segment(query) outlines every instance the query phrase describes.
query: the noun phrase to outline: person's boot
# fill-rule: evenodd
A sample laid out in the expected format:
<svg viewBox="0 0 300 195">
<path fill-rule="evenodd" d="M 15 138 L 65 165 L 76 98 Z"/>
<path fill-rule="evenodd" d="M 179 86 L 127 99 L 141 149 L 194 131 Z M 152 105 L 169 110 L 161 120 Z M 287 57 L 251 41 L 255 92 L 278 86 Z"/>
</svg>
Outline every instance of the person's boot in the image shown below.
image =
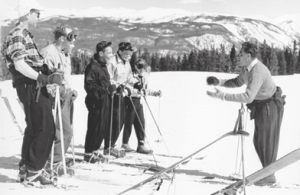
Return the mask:
<svg viewBox="0 0 300 195">
<path fill-rule="evenodd" d="M 137 152 L 143 154 L 152 154 L 153 152 L 153 150 L 148 149 L 143 145 L 138 145 Z"/>
<path fill-rule="evenodd" d="M 53 163 L 53 173 L 55 177 L 64 175 L 64 167 L 62 162 L 56 162 L 58 163 Z M 51 162 L 49 159 L 46 163 L 46 164 L 44 168 L 47 173 L 51 175 Z M 66 165 L 66 169 L 67 175 L 73 176 L 74 174 L 75 176 L 75 172 L 74 169 L 71 168 Z"/>
<path fill-rule="evenodd" d="M 28 170 L 26 165 L 25 164 L 21 164 L 23 165 L 19 166 L 19 171 L 17 179 L 18 182 L 23 182 L 25 180 Z"/>
<path fill-rule="evenodd" d="M 122 144 L 122 146 L 121 147 L 125 149 L 125 152 L 132 152 L 135 150 L 133 149 L 128 145 L 130 144 Z"/>
<path fill-rule="evenodd" d="M 99 157 L 96 156 L 92 153 L 85 153 L 84 156 L 84 161 L 85 161 L 89 163 L 93 163 L 91 164 L 98 163 L 100 161 Z"/>
<path fill-rule="evenodd" d="M 115 148 L 109 148 L 105 149 L 103 153 L 105 155 L 109 155 L 110 153 L 110 155 L 115 157 L 116 158 L 122 158 L 126 156 L 126 153 L 124 149 L 122 148 L 117 149 Z"/>
<path fill-rule="evenodd" d="M 54 183 L 49 179 L 51 178 L 46 177 L 43 173 L 42 175 L 42 170 L 38 171 L 31 171 L 29 169 L 26 177 L 24 181 L 25 184 L 29 184 L 34 186 L 43 185 L 51 185 Z"/>
</svg>

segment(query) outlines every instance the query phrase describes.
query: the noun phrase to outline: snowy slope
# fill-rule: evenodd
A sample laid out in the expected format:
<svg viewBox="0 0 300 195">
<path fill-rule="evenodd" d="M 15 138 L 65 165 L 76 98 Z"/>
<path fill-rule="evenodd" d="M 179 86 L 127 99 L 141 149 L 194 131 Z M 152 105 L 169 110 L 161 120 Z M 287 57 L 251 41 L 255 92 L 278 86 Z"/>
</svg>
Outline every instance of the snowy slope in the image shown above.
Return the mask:
<svg viewBox="0 0 300 195">
<path fill-rule="evenodd" d="M 151 73 L 149 88 L 162 90 L 163 95 L 160 101 L 153 97 L 148 97 L 147 101 L 156 120 L 159 125 L 166 145 L 172 156 L 184 156 L 202 147 L 228 131 L 232 131 L 241 105 L 237 103 L 232 103 L 210 98 L 206 95 L 206 90 L 213 90 L 213 87 L 206 86 L 205 81 L 206 77 L 212 75 L 222 78 L 232 78 L 234 74 L 227 74 L 200 72 L 166 72 L 162 73 Z M 54 189 L 41 190 L 37 189 L 28 189 L 14 182 L 17 172 L 17 164 L 20 158 L 20 149 L 22 141 L 22 136 L 14 125 L 4 104 L 0 101 L 0 182 L 1 194 L 18 194 L 22 193 L 29 194 L 71 194 L 115 194 L 140 181 L 152 175 L 151 171 L 144 173 L 137 168 L 123 166 L 127 163 L 140 164 L 144 163 L 155 164 L 152 156 L 130 154 L 126 159 L 113 160 L 110 164 L 91 165 L 83 164 L 76 164 L 76 176 L 68 180 L 68 183 L 74 185 L 69 191 Z M 171 187 L 171 192 L 177 192 L 174 194 L 209 194 L 223 187 L 231 182 L 223 179 L 215 179 L 210 182 L 203 181 L 204 176 L 218 175 L 216 177 L 232 175 L 235 171 L 235 166 L 237 147 L 238 142 L 237 137 L 228 137 L 212 146 L 195 156 L 187 165 L 179 167 L 175 178 L 175 182 Z M 282 126 L 278 158 L 300 147 L 300 123 L 298 119 L 300 103 L 299 99 L 300 91 L 298 84 L 300 80 L 300 74 L 291 76 L 280 76 L 274 77 L 276 84 L 282 87 L 284 94 L 287 95 L 284 116 Z M 280 171 L 276 174 L 278 181 L 286 186 L 297 183 L 296 189 L 257 187 L 253 186 L 247 187 L 247 195 L 281 195 L 285 194 L 296 195 L 300 194 L 300 161 Z M 83 152 L 87 121 L 87 111 L 84 104 L 83 75 L 73 75 L 73 86 L 80 93 L 75 103 L 74 128 L 76 152 Z M 172 164 L 180 158 L 168 158 L 168 151 L 162 142 L 157 142 L 160 136 L 146 104 L 144 102 L 144 110 L 146 117 L 146 123 L 147 139 L 155 153 L 159 165 L 165 167 Z M 247 175 L 261 168 L 252 143 L 253 133 L 253 121 L 249 120 L 248 113 L 245 125 L 245 130 L 250 133 L 250 137 L 245 138 L 245 171 Z M 3 95 L 8 97 L 20 123 L 24 128 L 24 115 L 21 108 L 17 103 L 15 90 L 11 86 L 11 81 L 0 82 Z M 129 194 L 150 194 L 151 184 Z M 170 183 L 166 180 L 158 194 L 166 195 Z M 137 143 L 136 138 L 133 131 L 129 144 L 135 149 Z M 221 89 L 227 92 L 242 92 L 244 88 L 239 89 Z M 64 178 L 59 178 L 59 183 L 64 183 Z"/>
</svg>

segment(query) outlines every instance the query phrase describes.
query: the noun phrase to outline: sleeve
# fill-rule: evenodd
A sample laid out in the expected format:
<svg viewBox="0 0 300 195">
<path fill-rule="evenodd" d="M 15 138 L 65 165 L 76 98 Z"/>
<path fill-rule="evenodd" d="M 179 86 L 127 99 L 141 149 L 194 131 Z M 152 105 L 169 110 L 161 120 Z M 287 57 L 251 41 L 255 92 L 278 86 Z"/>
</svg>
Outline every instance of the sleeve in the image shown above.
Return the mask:
<svg viewBox="0 0 300 195">
<path fill-rule="evenodd" d="M 28 55 L 26 51 L 26 44 L 25 46 L 26 41 L 24 35 L 23 37 L 22 31 L 17 31 L 17 32 L 13 34 L 11 38 L 7 49 L 7 53 L 13 61 L 16 61 L 24 58 Z"/>
<path fill-rule="evenodd" d="M 237 94 L 226 94 L 225 99 L 225 100 L 230 101 L 245 103 L 251 103 L 255 98 L 264 81 L 263 76 L 257 73 L 253 73 L 253 74 L 249 76 L 249 82 L 246 89 L 247 90 L 243 93 Z"/>
<path fill-rule="evenodd" d="M 85 85 L 84 87 L 87 93 L 88 94 L 93 96 L 97 99 L 100 99 L 102 95 L 107 93 L 107 87 L 100 86 L 97 82 L 98 78 L 98 73 L 91 67 L 89 67 L 86 73 L 85 78 Z"/>
<path fill-rule="evenodd" d="M 53 57 L 48 53 L 47 52 L 45 49 L 42 49 L 40 52 L 44 59 L 44 63 L 47 64 L 47 65 L 49 69 L 50 70 L 52 71 L 55 66 L 55 62 L 53 61 Z"/>
<path fill-rule="evenodd" d="M 245 84 L 244 76 L 246 69 L 243 68 L 241 72 L 236 78 L 230 79 L 219 79 L 220 83 L 219 86 L 228 87 L 226 88 L 231 88 L 240 87 Z"/>
</svg>

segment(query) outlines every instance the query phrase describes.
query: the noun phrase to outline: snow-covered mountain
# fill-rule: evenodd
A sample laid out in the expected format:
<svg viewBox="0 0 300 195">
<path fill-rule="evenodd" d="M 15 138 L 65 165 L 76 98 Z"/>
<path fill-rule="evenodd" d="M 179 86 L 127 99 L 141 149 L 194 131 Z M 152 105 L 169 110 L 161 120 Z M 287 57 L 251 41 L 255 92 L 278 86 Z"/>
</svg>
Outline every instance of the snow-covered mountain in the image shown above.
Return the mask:
<svg viewBox="0 0 300 195">
<path fill-rule="evenodd" d="M 282 16 L 274 19 L 273 23 L 275 24 L 284 30 L 290 33 L 291 33 L 292 36 L 299 37 L 300 35 L 300 15 L 299 13 L 297 14 L 291 14 Z"/>
<path fill-rule="evenodd" d="M 84 47 L 90 48 L 94 48 L 95 42 L 104 39 L 108 39 L 117 42 L 126 40 L 131 42 L 139 47 L 145 47 L 150 50 L 165 53 L 171 52 L 177 54 L 193 49 L 200 49 L 213 47 L 218 48 L 223 44 L 228 53 L 234 44 L 238 49 L 242 42 L 252 37 L 256 38 L 261 44 L 264 40 L 270 45 L 281 48 L 292 45 L 293 40 L 299 40 L 300 34 L 294 33 L 297 29 L 285 27 L 282 23 L 282 28 L 271 23 L 256 19 L 245 18 L 236 16 L 227 16 L 218 14 L 189 12 L 181 9 L 172 9 L 150 8 L 144 10 L 138 11 L 122 8 L 114 8 L 108 9 L 101 7 L 94 7 L 86 10 L 62 9 L 46 9 L 42 13 L 41 28 L 35 32 L 43 36 L 40 39 L 42 46 L 51 36 L 51 32 L 56 23 L 68 23 L 77 28 L 81 31 L 80 37 L 85 41 Z M 13 10 L 8 8 L 2 12 L 10 11 L 10 15 L 4 17 L 17 18 L 12 16 Z M 8 25 L 12 20 L 2 20 L 2 25 Z M 6 29 L 12 28 L 6 26 Z M 78 47 L 84 45 L 76 45 Z"/>
</svg>

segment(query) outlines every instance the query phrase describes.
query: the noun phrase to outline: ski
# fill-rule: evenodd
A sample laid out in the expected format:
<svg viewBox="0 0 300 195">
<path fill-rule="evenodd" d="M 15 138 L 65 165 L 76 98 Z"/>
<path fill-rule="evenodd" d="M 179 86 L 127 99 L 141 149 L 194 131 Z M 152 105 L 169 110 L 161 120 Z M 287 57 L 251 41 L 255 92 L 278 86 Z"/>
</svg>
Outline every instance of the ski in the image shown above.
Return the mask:
<svg viewBox="0 0 300 195">
<path fill-rule="evenodd" d="M 259 170 L 256 172 L 250 175 L 245 178 L 245 185 L 250 185 L 272 174 L 273 174 L 281 169 L 286 167 L 299 160 L 300 160 L 300 148 L 293 151 L 276 161 L 264 168 Z M 234 183 L 210 195 L 232 195 L 236 194 L 236 191 L 243 186 L 243 181 L 241 180 Z"/>
<path fill-rule="evenodd" d="M 193 156 L 200 152 L 201 151 L 212 145 L 222 139 L 228 136 L 232 135 L 236 135 L 236 133 L 232 132 L 228 132 L 212 142 L 203 147 L 189 155 L 183 158 L 177 162 L 166 168 L 162 170 L 150 177 L 142 181 L 127 189 L 117 194 L 118 195 L 120 195 L 144 185 L 145 184 L 149 182 L 150 182 L 155 179 L 159 179 L 162 175 L 176 168 L 181 164 L 185 162 Z"/>
<path fill-rule="evenodd" d="M 23 136 L 24 133 L 15 116 L 12 109 L 8 99 L 6 98 L 8 97 L 3 97 L 2 95 L 3 101 L 4 99 L 5 104 L 7 107 L 10 113 L 14 123 L 18 128 L 18 129 Z"/>
</svg>

